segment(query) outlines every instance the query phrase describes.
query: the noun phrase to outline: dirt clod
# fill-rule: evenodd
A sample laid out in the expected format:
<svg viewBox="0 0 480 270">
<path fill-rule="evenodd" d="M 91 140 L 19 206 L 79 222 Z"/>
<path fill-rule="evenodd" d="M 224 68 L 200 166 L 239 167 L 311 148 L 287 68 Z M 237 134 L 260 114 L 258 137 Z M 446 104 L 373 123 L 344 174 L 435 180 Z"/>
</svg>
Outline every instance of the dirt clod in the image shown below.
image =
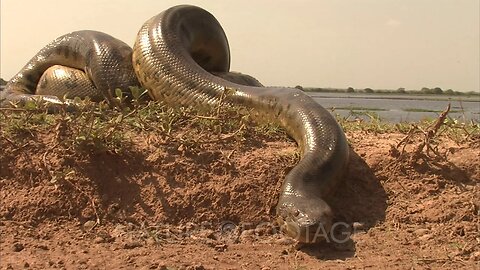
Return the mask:
<svg viewBox="0 0 480 270">
<path fill-rule="evenodd" d="M 14 243 L 13 246 L 12 250 L 15 252 L 19 252 L 23 250 L 24 248 L 23 244 L 19 243 Z"/>
<path fill-rule="evenodd" d="M 132 241 L 125 243 L 123 246 L 124 249 L 133 249 L 138 247 L 142 247 L 144 245 L 139 241 Z"/>
</svg>

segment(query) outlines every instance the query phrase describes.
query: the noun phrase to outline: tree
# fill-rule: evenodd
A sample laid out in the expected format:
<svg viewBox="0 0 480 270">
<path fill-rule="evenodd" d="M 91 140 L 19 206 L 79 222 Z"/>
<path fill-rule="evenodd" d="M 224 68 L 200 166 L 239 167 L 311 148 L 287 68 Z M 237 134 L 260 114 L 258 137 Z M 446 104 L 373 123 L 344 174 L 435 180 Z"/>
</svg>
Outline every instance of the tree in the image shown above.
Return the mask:
<svg viewBox="0 0 480 270">
<path fill-rule="evenodd" d="M 402 94 L 406 93 L 406 92 L 405 88 L 402 87 L 397 89 L 397 93 L 402 93 Z"/>
<path fill-rule="evenodd" d="M 447 89 L 449 90 L 445 90 L 444 93 L 445 94 L 449 95 L 453 95 L 454 93 L 455 92 L 451 89 Z"/>
<path fill-rule="evenodd" d="M 439 87 L 435 87 L 437 88 L 432 89 L 432 93 L 435 94 L 443 94 L 443 90 Z"/>
<path fill-rule="evenodd" d="M 373 89 L 369 88 L 365 88 L 364 91 L 367 93 L 373 93 L 374 92 Z"/>
<path fill-rule="evenodd" d="M 295 87 L 295 88 L 300 90 L 304 91 L 304 88 L 302 86 L 298 85 L 296 86 Z"/>
<path fill-rule="evenodd" d="M 0 78 L 0 85 L 6 85 L 7 83 L 7 81 L 6 81 L 2 78 Z"/>
<path fill-rule="evenodd" d="M 355 92 L 354 88 L 352 87 L 348 87 L 346 91 L 347 93 L 351 93 Z"/>
<path fill-rule="evenodd" d="M 429 89 L 430 88 L 424 87 L 421 89 L 421 92 L 425 94 L 429 94 L 433 92 Z"/>
</svg>

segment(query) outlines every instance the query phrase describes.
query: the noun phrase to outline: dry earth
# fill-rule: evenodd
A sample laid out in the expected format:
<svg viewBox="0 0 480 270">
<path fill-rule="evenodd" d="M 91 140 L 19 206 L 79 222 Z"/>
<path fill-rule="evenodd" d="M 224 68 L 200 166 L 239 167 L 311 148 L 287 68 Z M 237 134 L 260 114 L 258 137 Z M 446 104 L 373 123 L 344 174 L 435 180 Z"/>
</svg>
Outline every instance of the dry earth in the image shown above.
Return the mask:
<svg viewBox="0 0 480 270">
<path fill-rule="evenodd" d="M 408 143 L 403 153 L 396 146 L 406 134 L 359 131 L 347 132 L 351 148 L 351 160 L 345 180 L 330 201 L 336 213 L 337 234 L 352 236 L 312 246 L 301 246 L 280 234 L 274 220 L 274 209 L 283 177 L 298 159 L 295 144 L 282 135 L 245 134 L 241 139 L 230 137 L 209 141 L 193 148 L 150 133 L 140 134 L 121 151 L 75 151 L 58 143 L 59 129 L 48 130 L 0 137 L 0 189 L 1 269 L 321 269 L 458 269 L 478 269 L 480 257 L 479 215 L 480 207 L 480 138 L 471 138 L 458 143 L 444 136 L 439 139 L 439 152 L 445 154 L 447 158 L 412 156 L 420 137 Z"/>
</svg>

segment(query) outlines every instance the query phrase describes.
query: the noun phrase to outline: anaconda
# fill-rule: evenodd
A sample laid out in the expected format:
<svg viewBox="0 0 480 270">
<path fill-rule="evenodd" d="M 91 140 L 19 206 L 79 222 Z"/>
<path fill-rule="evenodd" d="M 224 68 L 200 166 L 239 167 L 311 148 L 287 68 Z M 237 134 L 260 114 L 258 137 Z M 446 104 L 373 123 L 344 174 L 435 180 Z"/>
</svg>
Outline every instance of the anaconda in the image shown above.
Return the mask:
<svg viewBox="0 0 480 270">
<path fill-rule="evenodd" d="M 16 101 L 23 102 L 30 99 L 42 99 L 52 103 L 62 103 L 62 96 L 93 96 L 112 101 L 114 89 L 119 88 L 126 91 L 129 86 L 142 85 L 153 99 L 186 106 L 197 106 L 214 105 L 221 102 L 234 106 L 246 106 L 262 112 L 273 121 L 277 121 L 298 143 L 301 155 L 299 163 L 289 172 L 284 180 L 276 210 L 277 218 L 284 232 L 302 242 L 313 242 L 319 240 L 318 232 L 328 232 L 332 224 L 333 213 L 325 199 L 331 196 L 343 176 L 348 159 L 348 145 L 343 131 L 330 113 L 301 90 L 293 88 L 264 87 L 253 78 L 229 73 L 230 55 L 227 38 L 220 24 L 212 14 L 198 7 L 183 5 L 170 8 L 148 20 L 139 31 L 132 50 L 128 45 L 106 34 L 93 31 L 78 31 L 60 37 L 45 47 L 17 74 L 10 80 L 0 97 L 4 99 L 3 106 Z M 55 65 L 68 66 L 67 70 L 60 69 Z M 60 88 L 54 85 L 61 82 Z M 74 76 L 73 80 L 66 78 Z"/>
</svg>

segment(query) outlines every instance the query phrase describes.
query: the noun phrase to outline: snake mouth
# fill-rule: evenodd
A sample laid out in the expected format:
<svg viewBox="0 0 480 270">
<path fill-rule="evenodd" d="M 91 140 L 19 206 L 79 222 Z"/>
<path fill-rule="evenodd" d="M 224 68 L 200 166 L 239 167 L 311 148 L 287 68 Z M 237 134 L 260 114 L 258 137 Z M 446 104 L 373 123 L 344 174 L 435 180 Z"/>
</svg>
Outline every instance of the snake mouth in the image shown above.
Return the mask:
<svg viewBox="0 0 480 270">
<path fill-rule="evenodd" d="M 300 224 L 293 220 L 280 220 L 279 222 L 281 230 L 287 235 L 291 237 L 301 243 L 318 243 L 324 241 L 328 239 L 328 235 L 330 231 L 330 226 L 319 222 L 310 224 Z"/>
<path fill-rule="evenodd" d="M 282 204 L 277 210 L 278 222 L 282 231 L 289 236 L 301 243 L 317 243 L 326 240 L 328 241 L 328 236 L 332 227 L 332 220 L 333 216 L 330 207 L 321 199 L 319 204 L 318 199 L 316 205 L 308 202 L 286 203 Z"/>
</svg>

